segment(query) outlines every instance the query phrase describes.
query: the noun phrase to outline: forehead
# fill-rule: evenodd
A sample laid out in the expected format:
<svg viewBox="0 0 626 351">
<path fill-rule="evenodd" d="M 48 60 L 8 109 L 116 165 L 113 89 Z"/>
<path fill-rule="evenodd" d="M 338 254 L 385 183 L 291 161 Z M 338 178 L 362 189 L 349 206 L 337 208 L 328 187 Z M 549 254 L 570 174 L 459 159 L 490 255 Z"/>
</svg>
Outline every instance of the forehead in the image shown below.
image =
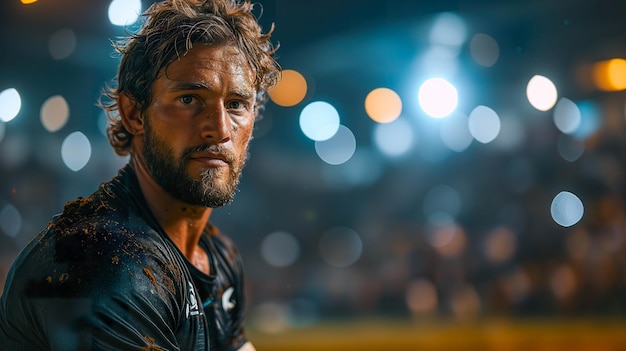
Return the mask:
<svg viewBox="0 0 626 351">
<path fill-rule="evenodd" d="M 226 80 L 234 82 L 238 84 L 253 85 L 253 72 L 245 57 L 237 48 L 227 45 L 216 45 L 196 44 L 195 46 L 170 64 L 165 69 L 165 75 L 169 80 L 178 81 L 194 81 L 215 79 L 219 76 L 220 81 Z"/>
</svg>

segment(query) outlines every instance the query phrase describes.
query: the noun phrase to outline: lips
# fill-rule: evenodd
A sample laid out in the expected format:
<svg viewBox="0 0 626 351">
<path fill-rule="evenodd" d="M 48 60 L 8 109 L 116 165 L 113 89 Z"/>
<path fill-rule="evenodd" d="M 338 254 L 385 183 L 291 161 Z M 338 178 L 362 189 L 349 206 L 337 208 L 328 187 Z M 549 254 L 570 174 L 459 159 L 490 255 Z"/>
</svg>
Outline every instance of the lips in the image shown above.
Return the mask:
<svg viewBox="0 0 626 351">
<path fill-rule="evenodd" d="M 210 167 L 224 167 L 228 166 L 231 162 L 227 156 L 223 154 L 217 153 L 198 153 L 200 154 L 195 154 L 190 157 L 191 160 L 204 164 Z"/>
</svg>

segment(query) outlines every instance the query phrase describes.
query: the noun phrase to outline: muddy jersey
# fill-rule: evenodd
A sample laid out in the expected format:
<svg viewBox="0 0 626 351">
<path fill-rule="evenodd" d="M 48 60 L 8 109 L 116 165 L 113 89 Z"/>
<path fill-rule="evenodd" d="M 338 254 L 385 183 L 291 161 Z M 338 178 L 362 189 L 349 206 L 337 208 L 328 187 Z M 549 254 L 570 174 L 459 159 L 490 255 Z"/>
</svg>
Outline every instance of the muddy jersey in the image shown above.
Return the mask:
<svg viewBox="0 0 626 351">
<path fill-rule="evenodd" d="M 10 270 L 0 302 L 0 350 L 235 350 L 246 342 L 243 332 L 244 296 L 241 258 L 232 243 L 209 224 L 199 244 L 208 254 L 211 267 L 211 276 L 199 271 L 185 258 L 153 218 L 142 195 L 134 172 L 127 165 L 110 181 L 104 184 L 91 196 L 68 203 L 61 214 L 57 216 L 27 246 L 18 256 Z"/>
</svg>

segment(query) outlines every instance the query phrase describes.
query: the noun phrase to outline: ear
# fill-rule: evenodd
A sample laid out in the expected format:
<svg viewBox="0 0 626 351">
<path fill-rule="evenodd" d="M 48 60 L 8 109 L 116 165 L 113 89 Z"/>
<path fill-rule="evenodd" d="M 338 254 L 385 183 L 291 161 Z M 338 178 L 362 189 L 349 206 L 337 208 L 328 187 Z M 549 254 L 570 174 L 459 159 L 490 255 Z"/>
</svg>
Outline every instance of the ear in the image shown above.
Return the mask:
<svg viewBox="0 0 626 351">
<path fill-rule="evenodd" d="M 144 133 L 144 121 L 143 116 L 139 107 L 134 98 L 133 98 L 127 94 L 122 93 L 118 97 L 118 109 L 122 124 L 129 133 L 134 136 L 141 135 Z"/>
</svg>

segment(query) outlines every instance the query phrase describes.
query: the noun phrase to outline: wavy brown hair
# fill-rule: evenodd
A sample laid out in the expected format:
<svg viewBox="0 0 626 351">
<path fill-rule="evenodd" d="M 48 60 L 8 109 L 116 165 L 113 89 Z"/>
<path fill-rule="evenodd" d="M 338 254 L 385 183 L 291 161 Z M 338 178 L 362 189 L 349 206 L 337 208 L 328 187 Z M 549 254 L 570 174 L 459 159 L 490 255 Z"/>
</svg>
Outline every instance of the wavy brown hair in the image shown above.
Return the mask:
<svg viewBox="0 0 626 351">
<path fill-rule="evenodd" d="M 237 0 L 168 0 L 153 4 L 143 15 L 144 22 L 139 31 L 114 43 L 114 49 L 122 56 L 117 76 L 117 87 L 107 86 L 98 103 L 106 112 L 109 122 L 107 129 L 109 141 L 117 154 L 123 156 L 128 154 L 132 138 L 121 122 L 118 109 L 118 97 L 123 94 L 130 96 L 143 114 L 151 102 L 152 85 L 162 71 L 173 61 L 183 55 L 197 43 L 216 45 L 226 44 L 235 46 L 246 58 L 255 75 L 254 83 L 257 91 L 255 107 L 255 118 L 260 117 L 267 99 L 267 92 L 277 83 L 280 73 L 280 68 L 274 57 L 276 47 L 270 42 L 273 26 L 264 34 L 253 12 L 255 5 L 248 0 L 241 2 Z"/>
</svg>

